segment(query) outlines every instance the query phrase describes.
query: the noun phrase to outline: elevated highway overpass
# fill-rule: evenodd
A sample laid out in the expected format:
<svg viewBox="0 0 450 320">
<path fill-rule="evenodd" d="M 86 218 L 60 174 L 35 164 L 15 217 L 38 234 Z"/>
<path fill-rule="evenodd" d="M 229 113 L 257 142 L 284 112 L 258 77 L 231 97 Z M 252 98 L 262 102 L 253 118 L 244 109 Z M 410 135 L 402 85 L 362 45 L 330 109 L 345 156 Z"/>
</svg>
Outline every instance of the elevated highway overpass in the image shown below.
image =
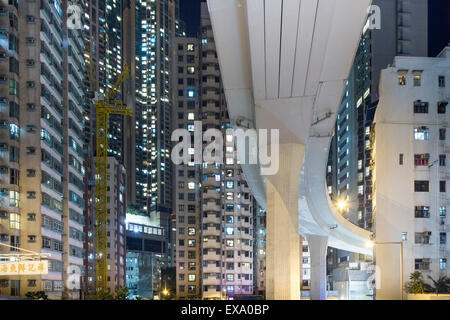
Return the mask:
<svg viewBox="0 0 450 320">
<path fill-rule="evenodd" d="M 234 129 L 242 127 L 242 119 L 248 122 L 247 127 L 258 129 L 279 129 L 279 171 L 274 175 L 261 176 L 260 165 L 242 164 L 243 170 L 255 198 L 267 211 L 266 268 L 266 295 L 268 299 L 300 299 L 300 260 L 299 235 L 306 236 L 310 245 L 312 270 L 311 297 L 315 299 L 326 299 L 326 246 L 372 255 L 369 232 L 354 225 L 341 216 L 328 196 L 325 179 L 329 149 L 337 114 L 351 67 L 367 17 L 367 10 L 372 0 L 208 0 L 208 4 L 228 107 L 229 115 Z"/>
</svg>

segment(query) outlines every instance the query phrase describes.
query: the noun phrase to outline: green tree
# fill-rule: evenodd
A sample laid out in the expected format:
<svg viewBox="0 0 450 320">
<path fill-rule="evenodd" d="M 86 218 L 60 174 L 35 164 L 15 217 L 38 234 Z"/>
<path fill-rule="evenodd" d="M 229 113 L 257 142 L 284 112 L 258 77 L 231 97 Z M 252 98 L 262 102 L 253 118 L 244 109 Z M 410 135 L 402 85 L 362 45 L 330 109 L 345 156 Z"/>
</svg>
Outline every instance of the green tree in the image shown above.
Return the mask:
<svg viewBox="0 0 450 320">
<path fill-rule="evenodd" d="M 36 300 L 48 300 L 48 296 L 46 295 L 45 291 L 35 291 L 33 292 L 27 292 L 25 296 L 28 298 Z"/>
<path fill-rule="evenodd" d="M 123 286 L 118 289 L 116 293 L 115 300 L 128 300 L 129 292 L 128 288 L 124 286 Z"/>
<path fill-rule="evenodd" d="M 410 281 L 408 281 L 405 285 L 405 289 L 407 293 L 414 294 L 421 294 L 425 293 L 425 286 L 424 282 L 422 278 L 422 274 L 418 271 L 416 271 L 410 275 Z"/>
<path fill-rule="evenodd" d="M 443 293 L 448 293 L 450 288 L 450 278 L 449 278 L 445 276 L 441 276 L 436 280 L 435 280 L 430 276 L 428 274 L 428 278 L 432 281 L 433 285 L 431 287 L 432 292 L 436 294 Z"/>
</svg>

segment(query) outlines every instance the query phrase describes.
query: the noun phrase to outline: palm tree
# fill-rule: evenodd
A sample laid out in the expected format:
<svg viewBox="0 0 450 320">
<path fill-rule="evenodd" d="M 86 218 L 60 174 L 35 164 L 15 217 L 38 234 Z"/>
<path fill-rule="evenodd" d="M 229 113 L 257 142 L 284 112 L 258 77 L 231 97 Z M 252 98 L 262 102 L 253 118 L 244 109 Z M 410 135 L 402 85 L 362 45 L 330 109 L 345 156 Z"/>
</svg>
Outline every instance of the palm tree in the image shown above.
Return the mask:
<svg viewBox="0 0 450 320">
<path fill-rule="evenodd" d="M 449 292 L 450 286 L 450 278 L 449 278 L 445 276 L 441 276 L 437 279 L 439 280 L 435 280 L 430 276 L 428 274 L 428 278 L 432 281 L 433 285 L 432 287 L 432 291 L 437 294 L 441 293 L 445 293 Z"/>
<path fill-rule="evenodd" d="M 424 282 L 422 278 L 422 274 L 418 271 L 414 271 L 410 276 L 410 281 L 405 284 L 405 289 L 407 293 L 414 294 L 421 294 L 425 293 L 425 287 Z"/>
</svg>

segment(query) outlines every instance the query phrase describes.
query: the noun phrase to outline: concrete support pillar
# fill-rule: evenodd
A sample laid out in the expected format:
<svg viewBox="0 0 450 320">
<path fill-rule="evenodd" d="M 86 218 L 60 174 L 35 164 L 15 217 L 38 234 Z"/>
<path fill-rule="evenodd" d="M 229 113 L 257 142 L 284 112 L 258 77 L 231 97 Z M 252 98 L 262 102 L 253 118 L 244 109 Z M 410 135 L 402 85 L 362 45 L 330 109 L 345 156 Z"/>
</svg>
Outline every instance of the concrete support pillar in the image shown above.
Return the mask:
<svg viewBox="0 0 450 320">
<path fill-rule="evenodd" d="M 300 172 L 302 165 L 305 148 L 305 145 L 296 143 L 287 143 L 279 145 L 279 169 L 277 174 L 270 176 L 266 176 L 267 208 L 267 227 L 266 250 L 266 299 L 271 300 L 300 300 L 300 254 L 298 224 L 298 189 Z"/>
<path fill-rule="evenodd" d="M 310 294 L 311 300 L 326 300 L 326 292 L 327 284 L 326 267 L 327 263 L 326 262 L 327 249 L 328 237 L 322 236 L 307 236 L 310 253 L 311 268 L 310 275 L 311 275 Z"/>
</svg>

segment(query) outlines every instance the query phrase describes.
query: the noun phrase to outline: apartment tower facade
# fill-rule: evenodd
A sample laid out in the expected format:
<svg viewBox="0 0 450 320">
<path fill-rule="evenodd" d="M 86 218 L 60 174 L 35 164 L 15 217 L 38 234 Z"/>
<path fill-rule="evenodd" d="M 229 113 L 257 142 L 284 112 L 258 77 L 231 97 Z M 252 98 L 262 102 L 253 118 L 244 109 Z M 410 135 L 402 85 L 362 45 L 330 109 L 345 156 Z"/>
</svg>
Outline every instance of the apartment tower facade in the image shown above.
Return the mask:
<svg viewBox="0 0 450 320">
<path fill-rule="evenodd" d="M 67 1 L 52 0 L 23 2 L 11 1 L 2 3 L 0 20 L 2 39 L 0 67 L 3 81 L 0 91 L 2 127 L 0 137 L 2 149 L 1 164 L 2 171 L 1 186 L 3 198 L 0 223 L 1 240 L 12 248 L 0 247 L 0 253 L 15 252 L 17 247 L 39 253 L 50 253 L 48 274 L 37 276 L 14 276 L 2 277 L 1 295 L 25 296 L 26 292 L 44 290 L 49 297 L 60 298 L 78 297 L 78 291 L 73 290 L 68 280 L 71 270 L 84 271 L 83 262 L 84 251 L 83 214 L 84 203 L 83 198 L 84 187 L 83 176 L 83 119 L 79 117 L 83 112 L 83 72 L 81 59 L 83 47 L 80 30 L 67 30 L 66 15 Z"/>
<path fill-rule="evenodd" d="M 449 114 L 448 109 L 450 66 L 450 48 L 446 47 L 437 58 L 405 57 L 396 57 L 393 66 L 382 71 L 380 86 L 380 101 L 375 118 L 374 167 L 374 194 L 373 209 L 376 214 L 375 227 L 375 258 L 380 285 L 376 292 L 376 299 L 406 299 L 406 293 L 403 288 L 412 273 L 416 271 L 421 272 L 425 281 L 430 282 L 427 276 L 437 279 L 441 276 L 448 276 L 447 262 L 450 255 L 448 236 L 449 228 L 447 210 L 450 206 L 448 159 L 450 148 L 448 133 Z"/>
</svg>

